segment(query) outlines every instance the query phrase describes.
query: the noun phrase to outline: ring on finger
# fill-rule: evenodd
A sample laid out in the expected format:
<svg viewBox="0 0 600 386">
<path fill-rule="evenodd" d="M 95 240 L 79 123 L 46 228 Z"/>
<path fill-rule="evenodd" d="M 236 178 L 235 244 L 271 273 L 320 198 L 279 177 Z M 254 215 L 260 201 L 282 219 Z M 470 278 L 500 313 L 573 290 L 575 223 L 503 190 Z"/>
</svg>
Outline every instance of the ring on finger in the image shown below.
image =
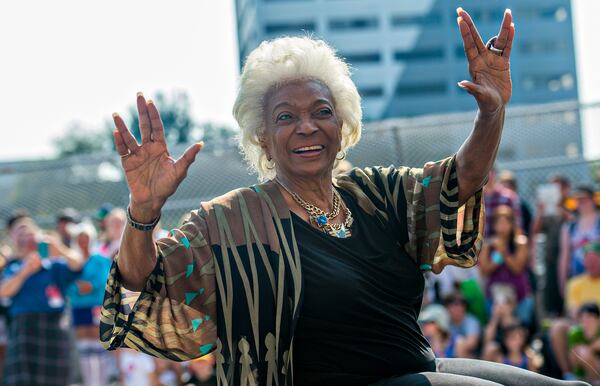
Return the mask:
<svg viewBox="0 0 600 386">
<path fill-rule="evenodd" d="M 123 159 L 131 155 L 132 153 L 130 150 L 129 152 L 123 155 L 119 155 L 121 156 L 119 157 Z"/>
<path fill-rule="evenodd" d="M 499 56 L 503 56 L 504 50 L 505 49 L 500 49 L 495 47 L 494 44 L 497 40 L 498 38 L 497 36 L 493 36 L 486 44 L 486 48 L 494 54 Z"/>
</svg>

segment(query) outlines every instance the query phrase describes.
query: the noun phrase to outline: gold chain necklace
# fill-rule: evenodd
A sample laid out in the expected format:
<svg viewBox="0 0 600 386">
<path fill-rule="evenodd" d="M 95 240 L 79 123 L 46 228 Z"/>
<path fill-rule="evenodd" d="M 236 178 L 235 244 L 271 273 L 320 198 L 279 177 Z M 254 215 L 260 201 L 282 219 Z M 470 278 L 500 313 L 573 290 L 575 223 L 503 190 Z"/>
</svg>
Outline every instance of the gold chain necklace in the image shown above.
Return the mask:
<svg viewBox="0 0 600 386">
<path fill-rule="evenodd" d="M 342 238 L 351 237 L 351 226 L 353 222 L 352 214 L 347 206 L 344 208 L 345 220 L 342 224 L 336 224 L 329 221 L 339 216 L 341 199 L 338 191 L 334 187 L 333 190 L 334 195 L 333 200 L 333 208 L 331 212 L 327 213 L 317 206 L 302 199 L 298 194 L 287 187 L 277 178 L 275 180 L 283 187 L 302 208 L 306 210 L 310 221 L 315 224 L 318 228 L 334 237 Z"/>
</svg>

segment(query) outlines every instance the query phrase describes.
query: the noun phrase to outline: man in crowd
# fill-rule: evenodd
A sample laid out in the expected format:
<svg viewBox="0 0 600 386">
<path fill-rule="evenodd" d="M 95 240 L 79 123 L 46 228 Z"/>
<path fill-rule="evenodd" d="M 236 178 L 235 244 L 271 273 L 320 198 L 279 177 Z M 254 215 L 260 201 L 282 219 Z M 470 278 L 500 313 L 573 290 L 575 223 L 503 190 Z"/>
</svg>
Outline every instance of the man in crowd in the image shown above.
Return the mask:
<svg viewBox="0 0 600 386">
<path fill-rule="evenodd" d="M 479 347 L 481 328 L 479 321 L 472 315 L 467 312 L 467 301 L 458 293 L 454 293 L 444 298 L 444 305 L 448 311 L 450 319 L 450 331 L 452 335 L 462 338 L 462 354 L 466 357 L 475 358 L 477 349 Z"/>
</svg>

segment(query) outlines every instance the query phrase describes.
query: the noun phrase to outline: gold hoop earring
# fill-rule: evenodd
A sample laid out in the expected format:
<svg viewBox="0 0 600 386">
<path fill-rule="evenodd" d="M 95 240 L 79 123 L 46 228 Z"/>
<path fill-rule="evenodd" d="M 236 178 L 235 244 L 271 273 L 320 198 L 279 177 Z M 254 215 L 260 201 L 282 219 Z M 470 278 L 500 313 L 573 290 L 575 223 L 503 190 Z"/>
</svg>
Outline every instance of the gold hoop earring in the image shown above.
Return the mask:
<svg viewBox="0 0 600 386">
<path fill-rule="evenodd" d="M 337 155 L 336 157 L 336 160 L 340 161 L 346 158 L 346 152 L 345 150 L 340 153 L 342 153 L 342 157 L 340 158 L 339 159 Z"/>
</svg>

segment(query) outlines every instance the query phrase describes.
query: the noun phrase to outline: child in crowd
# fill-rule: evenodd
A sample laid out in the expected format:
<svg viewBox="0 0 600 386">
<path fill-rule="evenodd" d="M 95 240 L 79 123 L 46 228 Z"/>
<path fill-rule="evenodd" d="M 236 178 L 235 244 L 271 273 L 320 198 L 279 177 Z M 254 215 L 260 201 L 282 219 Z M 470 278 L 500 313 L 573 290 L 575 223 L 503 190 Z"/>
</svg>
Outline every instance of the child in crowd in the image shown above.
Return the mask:
<svg viewBox="0 0 600 386">
<path fill-rule="evenodd" d="M 594 303 L 586 303 L 580 307 L 578 314 L 578 324 L 571 327 L 568 338 L 569 342 L 569 360 L 576 376 L 587 381 L 595 383 L 600 382 L 600 309 L 598 305 Z"/>
<path fill-rule="evenodd" d="M 516 303 L 516 296 L 514 290 L 509 287 L 496 286 L 494 290 L 493 295 L 492 313 L 484 332 L 483 359 L 491 361 L 495 361 L 502 355 L 502 344 L 504 340 L 504 335 L 509 326 L 519 322 L 519 318 L 515 317 Z"/>
<path fill-rule="evenodd" d="M 527 329 L 519 323 L 514 323 L 505 328 L 504 331 L 503 343 L 504 353 L 498 362 L 511 365 L 525 369 L 535 371 L 537 371 L 536 365 L 532 351 L 527 348 Z"/>
</svg>

